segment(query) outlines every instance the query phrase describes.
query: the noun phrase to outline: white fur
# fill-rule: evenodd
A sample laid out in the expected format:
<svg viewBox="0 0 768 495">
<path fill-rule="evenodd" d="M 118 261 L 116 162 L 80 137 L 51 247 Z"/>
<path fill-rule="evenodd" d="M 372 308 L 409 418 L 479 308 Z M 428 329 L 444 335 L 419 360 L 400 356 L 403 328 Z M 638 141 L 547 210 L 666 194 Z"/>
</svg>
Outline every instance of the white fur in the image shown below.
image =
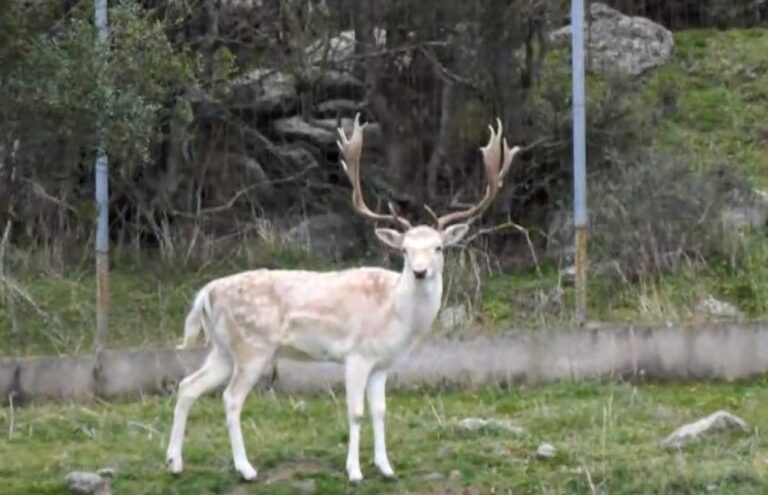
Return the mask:
<svg viewBox="0 0 768 495">
<path fill-rule="evenodd" d="M 442 295 L 443 245 L 447 235 L 421 225 L 401 234 L 395 231 L 381 233 L 382 241 L 403 250 L 405 258 L 402 273 L 376 268 L 361 268 L 324 273 L 295 270 L 254 270 L 211 281 L 197 294 L 185 323 L 183 347 L 189 345 L 202 329 L 214 345 L 202 368 L 180 382 L 167 456 L 170 469 L 176 474 L 182 471 L 182 445 L 188 412 L 196 398 L 230 379 L 223 396 L 234 465 L 244 479 L 252 481 L 258 474 L 247 458 L 240 426 L 240 414 L 244 400 L 265 366 L 277 356 L 307 360 L 336 361 L 344 364 L 349 425 L 349 441 L 346 467 L 349 480 L 356 483 L 362 480 L 359 458 L 359 442 L 366 392 L 373 424 L 375 465 L 384 476 L 395 477 L 388 456 L 385 442 L 386 380 L 388 371 L 396 359 L 404 355 L 430 328 L 438 313 Z M 453 243 L 466 233 L 466 229 L 457 229 L 447 236 Z M 414 272 L 425 272 L 424 278 L 418 280 Z"/>
</svg>

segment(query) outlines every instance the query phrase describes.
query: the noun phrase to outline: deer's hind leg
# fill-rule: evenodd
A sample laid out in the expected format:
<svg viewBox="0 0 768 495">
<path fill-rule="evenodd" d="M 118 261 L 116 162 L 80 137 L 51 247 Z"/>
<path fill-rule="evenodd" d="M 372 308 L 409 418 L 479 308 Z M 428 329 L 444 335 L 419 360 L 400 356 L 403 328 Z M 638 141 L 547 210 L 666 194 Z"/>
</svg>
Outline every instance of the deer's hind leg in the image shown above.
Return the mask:
<svg viewBox="0 0 768 495">
<path fill-rule="evenodd" d="M 242 435 L 240 419 L 243 405 L 248 394 L 259 378 L 265 366 L 271 362 L 275 349 L 271 346 L 257 346 L 240 341 L 236 352 L 233 356 L 234 364 L 233 372 L 230 381 L 223 394 L 223 399 L 234 464 L 236 469 L 246 481 L 254 480 L 257 476 L 257 471 L 248 460 Z"/>
<path fill-rule="evenodd" d="M 182 449 L 188 415 L 193 403 L 202 395 L 211 391 L 222 384 L 231 374 L 232 366 L 229 357 L 214 346 L 201 368 L 181 381 L 178 390 L 172 428 L 166 456 L 168 466 L 170 471 L 175 474 L 179 474 L 183 470 Z"/>
</svg>

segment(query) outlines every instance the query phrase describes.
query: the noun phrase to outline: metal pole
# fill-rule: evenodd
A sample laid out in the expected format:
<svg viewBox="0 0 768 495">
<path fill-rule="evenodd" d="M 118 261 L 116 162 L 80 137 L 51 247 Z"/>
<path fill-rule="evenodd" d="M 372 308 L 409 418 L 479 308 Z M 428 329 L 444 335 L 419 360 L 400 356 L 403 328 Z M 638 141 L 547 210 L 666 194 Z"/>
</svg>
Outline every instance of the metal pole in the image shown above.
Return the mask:
<svg viewBox="0 0 768 495">
<path fill-rule="evenodd" d="M 106 345 L 108 334 L 109 280 L 109 262 L 108 199 L 109 195 L 108 186 L 108 157 L 105 149 L 103 123 L 104 116 L 100 116 L 98 124 L 98 144 L 95 163 L 95 198 L 98 210 L 97 229 L 95 248 L 97 279 L 96 310 L 96 332 L 94 340 L 94 350 L 99 351 Z M 94 18 L 96 27 L 98 31 L 98 43 L 103 52 L 107 49 L 107 0 L 94 0 L 95 14 Z M 100 78 L 97 83 L 101 82 Z"/>
<path fill-rule="evenodd" d="M 587 238 L 588 234 L 586 198 L 586 170 L 585 119 L 584 18 L 584 0 L 571 0 L 572 57 L 573 127 L 573 154 L 574 200 L 575 252 L 576 315 L 577 325 L 582 328 L 587 322 Z"/>
</svg>

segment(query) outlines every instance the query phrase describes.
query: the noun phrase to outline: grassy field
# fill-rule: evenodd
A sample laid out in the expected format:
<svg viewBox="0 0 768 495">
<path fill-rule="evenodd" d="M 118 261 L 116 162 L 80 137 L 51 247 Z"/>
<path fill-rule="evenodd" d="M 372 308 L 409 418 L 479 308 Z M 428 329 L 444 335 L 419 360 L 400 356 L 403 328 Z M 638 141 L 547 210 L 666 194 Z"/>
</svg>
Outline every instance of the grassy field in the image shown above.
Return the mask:
<svg viewBox="0 0 768 495">
<path fill-rule="evenodd" d="M 664 109 L 664 119 L 657 138 L 657 145 L 680 148 L 692 153 L 700 164 L 715 163 L 719 160 L 730 162 L 745 169 L 757 188 L 768 188 L 768 125 L 764 117 L 768 111 L 768 68 L 764 53 L 768 45 L 768 29 L 734 29 L 725 31 L 710 29 L 692 30 L 675 33 L 675 52 L 671 62 L 652 74 L 645 88 L 648 103 Z"/>
<path fill-rule="evenodd" d="M 64 494 L 63 479 L 68 471 L 115 468 L 114 493 L 198 494 L 378 493 L 645 494 L 763 494 L 768 492 L 768 439 L 761 434 L 768 421 L 768 393 L 763 385 L 654 385 L 562 384 L 526 390 L 484 390 L 461 393 L 418 392 L 392 395 L 389 400 L 388 439 L 391 460 L 400 479 L 395 483 L 384 481 L 373 468 L 371 428 L 366 416 L 361 445 L 361 461 L 366 478 L 362 486 L 353 489 L 345 480 L 346 418 L 343 396 L 291 397 L 262 392 L 250 396 L 243 414 L 243 429 L 250 457 L 259 471 L 259 480 L 253 485 L 240 483 L 232 467 L 221 402 L 214 396 L 202 399 L 192 411 L 185 446 L 185 474 L 177 479 L 164 471 L 163 456 L 174 403 L 167 397 L 148 398 L 140 402 L 34 406 L 15 410 L 11 431 L 11 410 L 0 411 L 3 435 L 0 441 L 0 476 L 3 494 Z M 713 435 L 681 451 L 667 452 L 658 445 L 661 439 L 682 424 L 725 407 L 750 423 L 751 433 L 724 433 Z M 523 435 L 500 430 L 463 431 L 455 423 L 466 417 L 508 419 L 525 429 Z M 536 459 L 536 448 L 545 441 L 558 449 L 553 460 Z"/>
</svg>

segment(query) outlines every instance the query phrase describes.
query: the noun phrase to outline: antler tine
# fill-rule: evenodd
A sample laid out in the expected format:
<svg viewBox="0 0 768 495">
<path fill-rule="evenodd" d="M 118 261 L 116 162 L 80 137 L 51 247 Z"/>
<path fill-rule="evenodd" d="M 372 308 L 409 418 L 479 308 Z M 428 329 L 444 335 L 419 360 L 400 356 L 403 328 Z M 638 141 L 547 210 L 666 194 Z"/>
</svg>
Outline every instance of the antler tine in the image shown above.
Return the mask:
<svg viewBox="0 0 768 495">
<path fill-rule="evenodd" d="M 493 200 L 502 186 L 504 179 L 515 156 L 521 150 L 517 146 L 510 149 L 505 138 L 503 138 L 503 126 L 501 120 L 496 118 L 498 132 L 489 124 L 490 136 L 487 146 L 479 148 L 483 155 L 483 159 L 487 184 L 484 196 L 478 203 L 468 209 L 450 213 L 438 218 L 437 223 L 440 230 L 451 223 L 467 219 L 473 220 L 487 208 Z"/>
<path fill-rule="evenodd" d="M 407 229 L 411 228 L 411 224 L 404 218 L 396 214 L 390 206 L 392 214 L 388 215 L 376 213 L 369 209 L 363 198 L 360 177 L 360 171 L 361 167 L 360 160 L 362 151 L 363 137 L 363 131 L 367 124 L 360 124 L 360 113 L 358 112 L 355 116 L 351 138 L 348 139 L 342 127 L 338 128 L 339 139 L 337 144 L 342 155 L 341 164 L 352 185 L 352 200 L 354 208 L 361 214 L 368 218 L 379 221 L 385 221 L 397 223 Z"/>
<path fill-rule="evenodd" d="M 395 205 L 391 200 L 387 202 L 388 209 L 393 217 L 404 227 L 407 229 L 413 228 L 411 224 L 405 217 L 400 216 Z"/>
<path fill-rule="evenodd" d="M 439 224 L 439 218 L 438 216 L 430 206 L 426 204 L 423 205 L 425 209 L 432 218 L 437 226 L 438 222 Z"/>
</svg>

